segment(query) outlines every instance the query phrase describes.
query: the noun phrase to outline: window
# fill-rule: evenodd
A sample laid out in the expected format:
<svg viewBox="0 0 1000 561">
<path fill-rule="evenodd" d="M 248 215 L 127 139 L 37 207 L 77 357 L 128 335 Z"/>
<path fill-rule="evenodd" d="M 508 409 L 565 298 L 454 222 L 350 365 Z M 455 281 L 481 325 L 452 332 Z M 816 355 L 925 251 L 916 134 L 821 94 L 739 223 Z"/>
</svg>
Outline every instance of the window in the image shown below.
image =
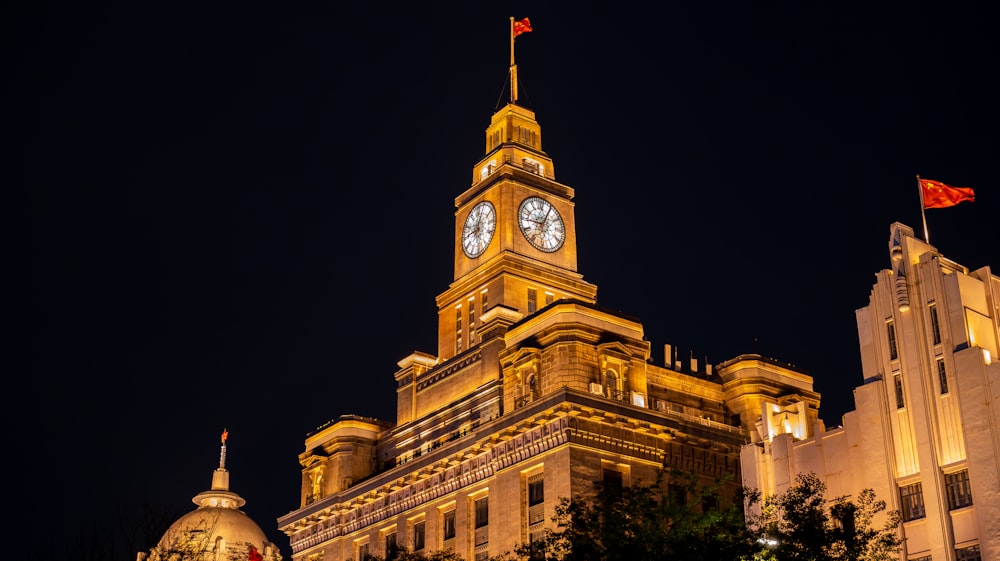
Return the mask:
<svg viewBox="0 0 1000 561">
<path fill-rule="evenodd" d="M 365 561 L 370 558 L 369 547 L 369 543 L 358 544 L 357 555 L 357 559 L 360 561 Z"/>
<path fill-rule="evenodd" d="M 952 510 L 972 505 L 973 504 L 968 475 L 968 470 L 945 474 L 945 481 L 946 491 L 948 498 L 949 510 Z"/>
<path fill-rule="evenodd" d="M 481 313 L 485 313 L 488 309 L 488 294 L 487 290 L 482 290 L 480 297 L 480 307 Z"/>
<path fill-rule="evenodd" d="M 702 497 L 701 502 L 701 506 L 702 512 L 718 511 L 720 506 L 719 501 L 717 496 L 707 494 Z"/>
<path fill-rule="evenodd" d="M 473 527 L 473 551 L 475 559 L 488 559 L 489 537 L 489 519 L 488 496 L 483 496 L 474 500 L 472 505 Z"/>
<path fill-rule="evenodd" d="M 545 519 L 544 490 L 544 473 L 539 471 L 527 477 L 526 481 L 527 507 L 527 525 L 526 532 L 530 535 L 543 532 L 543 527 Z"/>
<path fill-rule="evenodd" d="M 675 506 L 687 505 L 687 488 L 683 485 L 675 483 L 668 483 L 667 495 L 671 504 Z"/>
<path fill-rule="evenodd" d="M 455 342 L 455 350 L 456 354 L 462 351 L 462 318 L 463 320 L 461 305 L 456 307 L 456 315 L 455 322 L 456 320 Z"/>
<path fill-rule="evenodd" d="M 939 320 L 935 303 L 931 303 L 929 306 L 929 310 L 932 332 L 932 341 L 934 345 L 941 344 L 941 337 Z"/>
<path fill-rule="evenodd" d="M 475 516 L 474 527 L 477 529 L 488 525 L 488 497 L 482 497 L 484 498 L 477 499 L 474 504 L 474 518 Z"/>
<path fill-rule="evenodd" d="M 533 506 L 544 502 L 544 478 L 540 475 L 532 478 L 528 483 L 528 505 Z"/>
<path fill-rule="evenodd" d="M 412 549 L 415 551 L 419 551 L 425 548 L 425 521 L 420 521 L 413 524 L 413 542 Z"/>
<path fill-rule="evenodd" d="M 540 395 L 540 390 L 538 380 L 538 376 L 534 374 L 530 374 L 528 378 L 527 383 L 527 394 L 530 400 L 536 400 Z"/>
<path fill-rule="evenodd" d="M 896 403 L 897 409 L 902 409 L 905 405 L 903 391 L 903 387 L 900 373 L 896 373 L 893 375 Z"/>
<path fill-rule="evenodd" d="M 469 342 L 470 348 L 475 342 L 476 333 L 475 320 L 475 302 L 474 297 L 470 297 L 468 303 L 469 308 L 468 313 L 469 337 Z"/>
<path fill-rule="evenodd" d="M 394 559 L 398 556 L 398 552 L 397 541 L 396 542 L 397 535 L 395 531 L 385 534 L 385 559 L 388 561 Z"/>
<path fill-rule="evenodd" d="M 450 510 L 443 513 L 442 526 L 442 534 L 443 540 L 447 540 L 454 539 L 456 534 L 456 520 L 455 516 L 456 512 L 455 510 Z"/>
<path fill-rule="evenodd" d="M 932 561 L 932 556 L 928 555 L 919 557 L 913 558 L 912 558 L 908 561 Z"/>
<path fill-rule="evenodd" d="M 527 292 L 527 296 L 528 300 L 527 305 L 528 313 L 534 313 L 537 309 L 537 291 L 533 288 L 529 288 Z"/>
<path fill-rule="evenodd" d="M 939 382 L 940 390 L 941 395 L 949 393 L 945 364 L 943 356 L 936 359 Z"/>
<path fill-rule="evenodd" d="M 530 549 L 528 557 L 529 561 L 545 561 L 545 548 L 544 539 L 545 535 L 544 530 L 539 530 L 541 531 L 529 532 Z"/>
<path fill-rule="evenodd" d="M 606 397 L 619 401 L 624 401 L 625 397 L 623 392 L 619 385 L 619 378 L 616 372 L 610 369 L 605 372 L 604 381 L 604 388 Z"/>
<path fill-rule="evenodd" d="M 982 559 L 979 545 L 975 545 L 973 546 L 956 549 L 956 559 L 959 561 L 981 561 Z"/>
<path fill-rule="evenodd" d="M 893 320 L 888 320 L 886 323 L 888 340 L 890 356 L 890 360 L 898 360 L 898 352 L 897 348 L 896 337 Z"/>
<path fill-rule="evenodd" d="M 484 179 L 494 172 L 496 165 L 496 160 L 492 160 L 486 164 L 481 168 L 480 173 L 480 180 Z"/>
<path fill-rule="evenodd" d="M 623 488 L 623 475 L 620 471 L 607 468 L 603 470 L 603 486 L 605 490 L 614 493 L 620 493 Z"/>
<path fill-rule="evenodd" d="M 924 518 L 926 514 L 922 494 L 922 485 L 920 482 L 902 486 L 899 488 L 900 496 L 902 518 L 904 522 L 917 519 Z"/>
<path fill-rule="evenodd" d="M 547 292 L 545 294 L 545 305 L 547 305 L 551 304 L 554 300 L 554 294 Z"/>
</svg>

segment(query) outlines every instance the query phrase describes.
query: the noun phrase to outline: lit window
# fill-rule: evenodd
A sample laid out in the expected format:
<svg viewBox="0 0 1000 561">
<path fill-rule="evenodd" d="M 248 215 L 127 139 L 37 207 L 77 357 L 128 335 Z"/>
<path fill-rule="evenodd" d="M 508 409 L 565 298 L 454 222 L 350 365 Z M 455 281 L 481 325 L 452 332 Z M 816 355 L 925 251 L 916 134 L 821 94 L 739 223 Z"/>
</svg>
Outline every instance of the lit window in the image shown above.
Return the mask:
<svg viewBox="0 0 1000 561">
<path fill-rule="evenodd" d="M 937 365 L 937 369 L 941 394 L 946 394 L 949 392 L 946 371 L 945 363 L 943 357 L 939 357 L 936 361 Z"/>
<path fill-rule="evenodd" d="M 968 474 L 968 470 L 945 474 L 945 485 L 948 498 L 949 510 L 952 510 L 972 505 L 973 504 L 971 491 Z"/>
<path fill-rule="evenodd" d="M 468 313 L 469 337 L 469 342 L 470 348 L 475 342 L 476 333 L 475 318 L 475 302 L 474 297 L 470 297 L 468 303 L 469 308 Z"/>
<path fill-rule="evenodd" d="M 462 321 L 463 319 L 461 305 L 456 307 L 456 315 L 455 348 L 456 354 L 462 351 Z"/>
<path fill-rule="evenodd" d="M 484 179 L 494 172 L 496 165 L 496 160 L 492 160 L 487 163 L 481 168 L 480 173 L 480 179 Z"/>
<path fill-rule="evenodd" d="M 886 323 L 888 340 L 890 356 L 890 360 L 894 360 L 898 359 L 898 354 L 894 324 L 892 320 L 888 320 Z"/>
<path fill-rule="evenodd" d="M 606 397 L 619 401 L 624 401 L 624 393 L 619 386 L 619 379 L 617 373 L 610 369 L 606 371 L 604 379 L 604 389 Z"/>
<path fill-rule="evenodd" d="M 533 288 L 529 288 L 527 292 L 528 301 L 527 304 L 528 313 L 534 313 L 537 309 L 537 291 Z"/>
<path fill-rule="evenodd" d="M 932 330 L 933 344 L 937 345 L 941 343 L 941 337 L 939 320 L 937 312 L 936 303 L 929 304 L 929 310 Z"/>
<path fill-rule="evenodd" d="M 925 509 L 922 494 L 922 485 L 920 482 L 902 486 L 899 489 L 902 514 L 903 521 L 908 521 L 923 518 L 925 517 Z"/>
</svg>

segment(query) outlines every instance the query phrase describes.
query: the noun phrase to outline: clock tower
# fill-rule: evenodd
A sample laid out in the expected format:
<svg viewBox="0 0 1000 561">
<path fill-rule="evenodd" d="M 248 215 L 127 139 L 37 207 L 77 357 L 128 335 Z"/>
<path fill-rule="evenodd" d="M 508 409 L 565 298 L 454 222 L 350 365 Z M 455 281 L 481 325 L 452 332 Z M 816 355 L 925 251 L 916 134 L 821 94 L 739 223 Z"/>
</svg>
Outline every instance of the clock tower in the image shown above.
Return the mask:
<svg viewBox="0 0 1000 561">
<path fill-rule="evenodd" d="M 791 392 L 803 427 L 816 420 L 810 377 L 758 356 L 742 356 L 725 363 L 721 378 L 708 367 L 682 372 L 679 360 L 661 367 L 652 363 L 642 324 L 637 319 L 596 305 L 597 288 L 578 273 L 574 190 L 556 181 L 552 159 L 542 150 L 541 128 L 532 111 L 518 104 L 513 90 L 510 102 L 494 113 L 485 132 L 485 155 L 472 168 L 471 184 L 455 197 L 454 279 L 438 297 L 438 353 L 416 351 L 397 362 L 395 423 L 345 414 L 309 434 L 299 458 L 302 474 L 299 509 L 278 520 L 280 528 L 290 537 L 294 561 L 359 559 L 371 554 L 387 557 L 396 545 L 423 552 L 449 550 L 476 561 L 544 537 L 561 499 L 594 493 L 594 481 L 623 486 L 634 480 L 652 480 L 663 464 L 694 473 L 706 483 L 732 476 L 722 492 L 734 498 L 739 482 L 739 451 L 750 431 L 759 425 L 762 395 L 781 400 Z M 511 38 L 530 29 L 528 20 L 511 20 Z M 511 85 L 517 84 L 512 58 Z"/>
<path fill-rule="evenodd" d="M 557 300 L 568 298 L 590 303 L 595 303 L 597 287 L 585 281 L 577 271 L 577 257 L 573 189 L 556 181 L 552 159 L 542 150 L 540 126 L 533 111 L 512 102 L 495 113 L 486 131 L 486 154 L 473 168 L 471 186 L 455 199 L 455 229 L 454 282 L 437 299 L 439 318 L 438 358 L 448 359 L 480 343 L 485 313 L 497 306 L 522 318 Z"/>
</svg>

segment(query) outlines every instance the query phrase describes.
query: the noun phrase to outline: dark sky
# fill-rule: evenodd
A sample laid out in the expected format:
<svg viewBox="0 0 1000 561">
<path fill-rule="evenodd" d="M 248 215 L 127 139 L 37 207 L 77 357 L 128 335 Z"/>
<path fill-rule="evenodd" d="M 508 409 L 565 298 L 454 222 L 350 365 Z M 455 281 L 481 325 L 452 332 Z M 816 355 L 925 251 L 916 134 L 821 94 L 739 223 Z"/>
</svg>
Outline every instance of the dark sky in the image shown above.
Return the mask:
<svg viewBox="0 0 1000 561">
<path fill-rule="evenodd" d="M 13 298 L 26 311 L 27 353 L 7 397 L 15 448 L 11 484 L 25 537 L 59 535 L 27 546 L 22 557 L 75 541 L 143 504 L 180 513 L 194 508 L 189 499 L 209 487 L 223 428 L 228 428 L 231 487 L 249 501 L 244 510 L 290 555 L 275 519 L 297 507 L 304 436 L 325 421 L 350 413 L 394 420 L 396 362 L 416 350 L 436 352 L 436 298 L 453 279 L 454 198 L 469 186 L 491 114 L 506 101 L 509 17 L 530 17 L 535 30 L 516 41 L 522 103 L 536 112 L 558 181 L 575 188 L 580 273 L 599 287 L 597 303 L 641 319 L 658 365 L 666 342 L 716 363 L 752 351 L 800 366 L 813 375 L 827 426 L 838 425 L 862 379 L 854 311 L 866 304 L 876 271 L 888 267 L 888 226 L 897 220 L 923 231 L 915 174 L 976 190 L 977 201 L 925 212 L 931 242 L 947 256 L 971 268 L 1000 265 L 996 223 L 1000 215 L 997 32 L 984 3 L 940 2 L 899 8 L 851 8 L 843 2 L 723 2 L 583 7 L 584 3 L 447 7 L 375 2 L 292 7 L 276 2 L 175 4 L 115 3 L 38 4 L 8 22 L 4 96 L 14 143 L 7 156 L 24 196 L 15 244 L 27 237 L 27 299 Z"/>
</svg>

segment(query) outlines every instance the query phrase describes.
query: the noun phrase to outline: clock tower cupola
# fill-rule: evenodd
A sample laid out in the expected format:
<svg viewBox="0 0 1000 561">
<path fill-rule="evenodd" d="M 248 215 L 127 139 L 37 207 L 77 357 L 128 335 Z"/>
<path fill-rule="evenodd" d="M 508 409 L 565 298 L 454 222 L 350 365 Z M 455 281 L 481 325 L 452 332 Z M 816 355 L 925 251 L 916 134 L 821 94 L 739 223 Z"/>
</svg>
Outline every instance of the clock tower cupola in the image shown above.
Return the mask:
<svg viewBox="0 0 1000 561">
<path fill-rule="evenodd" d="M 541 129 L 534 112 L 513 100 L 494 113 L 485 132 L 485 156 L 472 167 L 471 186 L 455 198 L 454 282 L 437 299 L 439 314 L 439 358 L 448 359 L 481 342 L 482 315 L 500 305 L 510 317 L 525 317 L 558 299 L 573 299 L 589 303 L 595 303 L 597 287 L 585 281 L 577 270 L 576 226 L 572 188 L 556 182 L 553 161 L 542 149 Z M 517 79 L 513 67 L 510 80 Z"/>
</svg>

